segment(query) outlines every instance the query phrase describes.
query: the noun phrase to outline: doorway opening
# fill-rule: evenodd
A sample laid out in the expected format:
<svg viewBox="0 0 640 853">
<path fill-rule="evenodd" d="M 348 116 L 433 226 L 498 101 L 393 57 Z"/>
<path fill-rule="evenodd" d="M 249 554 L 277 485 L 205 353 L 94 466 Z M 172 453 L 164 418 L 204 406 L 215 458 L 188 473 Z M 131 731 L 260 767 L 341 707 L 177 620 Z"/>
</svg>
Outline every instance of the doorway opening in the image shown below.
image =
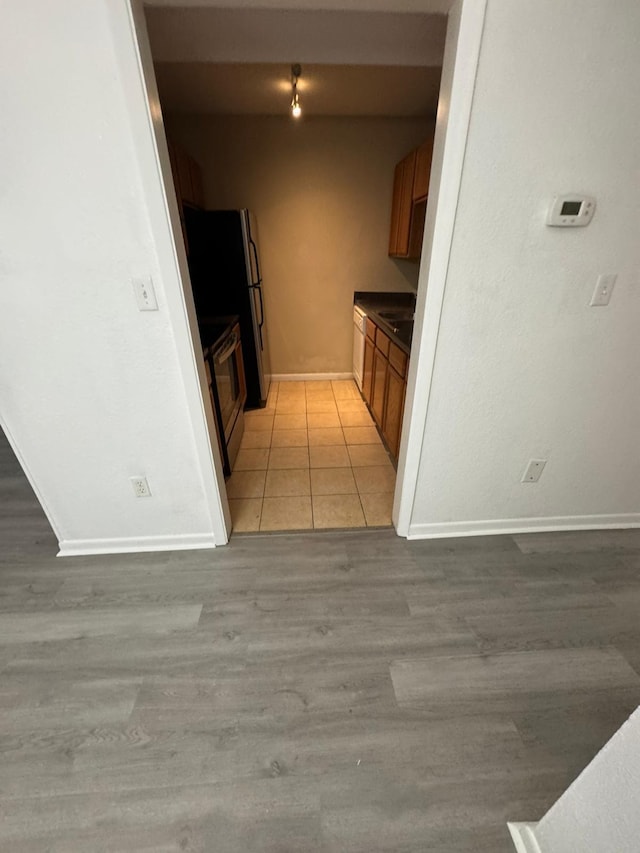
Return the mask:
<svg viewBox="0 0 640 853">
<path fill-rule="evenodd" d="M 410 357 L 412 325 L 446 22 L 444 15 L 301 13 L 275 11 L 163 8 L 147 7 L 146 14 L 202 340 L 234 532 L 390 526 Z M 212 230 L 201 240 L 189 222 L 205 211 L 253 211 L 260 236 L 260 272 L 255 280 L 251 241 L 238 249 L 252 291 L 244 324 L 241 310 L 221 297 L 228 273 L 217 252 L 201 267 L 203 246 L 211 252 Z M 250 386 L 251 359 L 245 345 L 253 335 L 255 349 L 264 348 L 263 370 L 266 380 L 252 400 L 248 389 L 240 439 L 228 446 L 215 368 L 225 342 L 202 331 L 223 318 L 240 324 L 245 372 Z M 353 55 L 355 42 L 344 36 L 357 24 L 371 35 L 369 50 L 375 52 L 381 26 L 387 34 L 396 26 L 396 60 L 388 53 L 384 66 L 367 61 L 367 38 Z M 305 53 L 291 58 L 271 35 L 294 25 L 301 34 L 315 32 L 314 63 Z M 353 304 L 365 305 L 362 380 L 357 384 L 353 377 Z M 290 60 L 303 64 L 298 86 L 303 115 L 298 121 L 287 112 Z M 418 165 L 419 151 L 429 151 L 424 194 L 415 196 L 414 185 L 426 171 Z M 221 300 L 198 311 L 203 287 Z M 405 311 L 404 342 L 399 334 L 398 310 Z M 422 34 L 407 46 L 407 26 Z M 247 27 L 260 35 L 261 45 L 247 34 Z"/>
</svg>

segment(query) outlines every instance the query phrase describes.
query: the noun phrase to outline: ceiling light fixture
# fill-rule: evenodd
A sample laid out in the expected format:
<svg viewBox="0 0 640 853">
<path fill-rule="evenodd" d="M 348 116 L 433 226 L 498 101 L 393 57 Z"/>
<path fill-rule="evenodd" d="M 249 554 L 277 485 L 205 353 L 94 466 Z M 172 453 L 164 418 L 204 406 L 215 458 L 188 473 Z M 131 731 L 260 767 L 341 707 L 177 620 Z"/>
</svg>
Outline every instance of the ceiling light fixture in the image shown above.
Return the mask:
<svg viewBox="0 0 640 853">
<path fill-rule="evenodd" d="M 301 68 L 300 64 L 293 64 L 291 68 L 291 83 L 292 89 L 291 108 L 292 116 L 295 118 L 299 118 L 302 112 L 297 89 L 298 80 L 301 75 Z"/>
</svg>

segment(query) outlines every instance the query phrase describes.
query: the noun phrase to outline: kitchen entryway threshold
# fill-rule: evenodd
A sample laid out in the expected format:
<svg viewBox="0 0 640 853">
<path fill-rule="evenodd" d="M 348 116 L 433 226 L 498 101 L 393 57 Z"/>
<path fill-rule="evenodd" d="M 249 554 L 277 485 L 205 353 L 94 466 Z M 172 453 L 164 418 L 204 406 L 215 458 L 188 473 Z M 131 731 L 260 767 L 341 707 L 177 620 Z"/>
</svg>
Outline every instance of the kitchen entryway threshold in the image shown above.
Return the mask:
<svg viewBox="0 0 640 853">
<path fill-rule="evenodd" d="M 291 533 L 314 530 L 338 531 L 391 526 L 391 513 L 396 472 L 360 393 L 353 380 L 328 380 L 273 383 L 265 409 L 245 413 L 245 431 L 233 474 L 226 483 L 233 524 L 232 534 L 266 532 Z"/>
</svg>

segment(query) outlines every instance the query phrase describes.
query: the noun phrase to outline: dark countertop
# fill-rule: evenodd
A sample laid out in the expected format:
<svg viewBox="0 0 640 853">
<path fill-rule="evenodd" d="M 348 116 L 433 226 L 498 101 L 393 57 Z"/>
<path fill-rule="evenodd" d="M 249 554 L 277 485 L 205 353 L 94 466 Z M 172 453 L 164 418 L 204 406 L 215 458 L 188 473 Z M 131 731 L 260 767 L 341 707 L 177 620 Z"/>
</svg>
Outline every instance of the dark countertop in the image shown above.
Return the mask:
<svg viewBox="0 0 640 853">
<path fill-rule="evenodd" d="M 201 342 L 203 349 L 215 347 L 221 340 L 239 320 L 238 314 L 228 316 L 216 316 L 198 317 L 198 324 Z"/>
<path fill-rule="evenodd" d="M 391 339 L 397 345 L 408 355 L 410 354 L 413 326 L 413 319 L 395 323 L 379 315 L 381 311 L 398 310 L 405 310 L 412 318 L 415 307 L 415 294 L 408 292 L 381 292 L 355 291 L 354 296 L 354 303 L 364 311 Z"/>
</svg>

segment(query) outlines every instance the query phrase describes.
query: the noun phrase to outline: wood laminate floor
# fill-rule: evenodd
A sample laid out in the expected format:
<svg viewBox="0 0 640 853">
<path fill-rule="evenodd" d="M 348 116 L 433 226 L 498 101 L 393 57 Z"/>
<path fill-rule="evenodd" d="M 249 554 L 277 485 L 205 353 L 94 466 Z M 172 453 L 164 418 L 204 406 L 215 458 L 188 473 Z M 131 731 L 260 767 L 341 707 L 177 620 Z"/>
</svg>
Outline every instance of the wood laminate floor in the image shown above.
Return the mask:
<svg viewBox="0 0 640 853">
<path fill-rule="evenodd" d="M 505 822 L 539 818 L 640 702 L 640 534 L 632 531 L 408 542 L 387 530 L 236 537 L 228 547 L 214 551 L 55 559 L 55 539 L 5 443 L 0 445 L 0 849 L 17 853 L 268 853 L 425 853 L 512 853 Z"/>
</svg>

